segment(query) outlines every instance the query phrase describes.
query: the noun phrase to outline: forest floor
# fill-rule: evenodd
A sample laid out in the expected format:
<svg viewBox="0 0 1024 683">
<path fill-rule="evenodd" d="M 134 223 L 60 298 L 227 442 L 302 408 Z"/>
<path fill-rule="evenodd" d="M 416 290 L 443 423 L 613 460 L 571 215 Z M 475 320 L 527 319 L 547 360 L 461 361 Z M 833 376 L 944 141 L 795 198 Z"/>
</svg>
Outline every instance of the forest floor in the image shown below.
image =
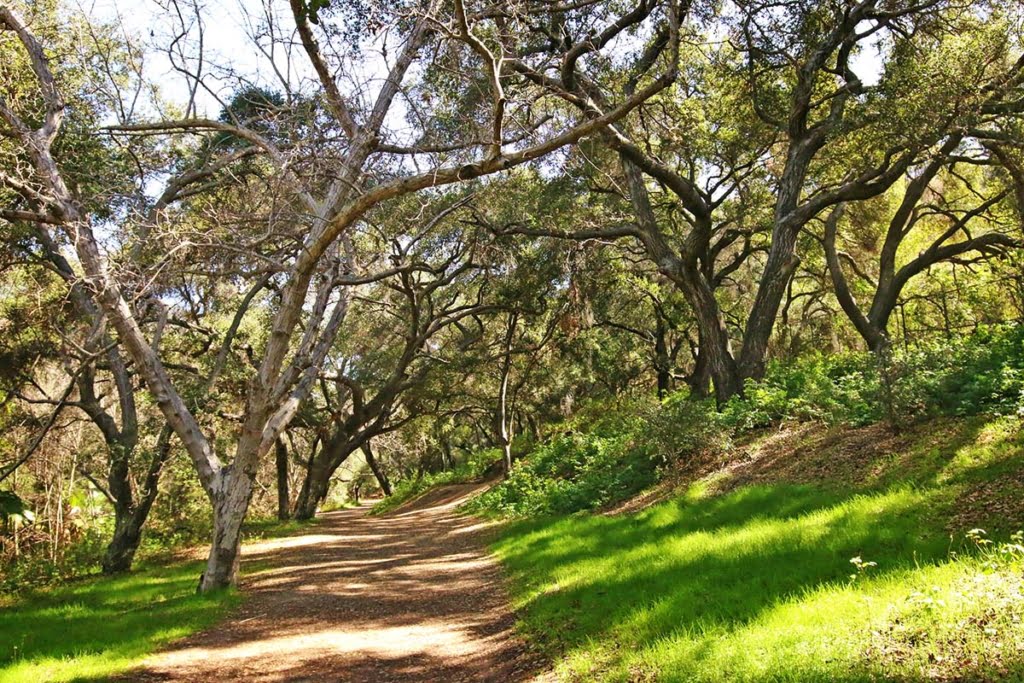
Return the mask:
<svg viewBox="0 0 1024 683">
<path fill-rule="evenodd" d="M 544 661 L 514 634 L 515 617 L 506 598 L 502 570 L 486 550 L 488 527 L 455 511 L 459 504 L 483 485 L 466 484 L 439 488 L 385 516 L 368 516 L 366 506 L 325 514 L 320 522 L 299 535 L 245 545 L 243 559 L 244 604 L 215 628 L 189 636 L 150 658 L 120 680 L 145 681 L 376 681 L 537 681 L 545 669 Z"/>
</svg>

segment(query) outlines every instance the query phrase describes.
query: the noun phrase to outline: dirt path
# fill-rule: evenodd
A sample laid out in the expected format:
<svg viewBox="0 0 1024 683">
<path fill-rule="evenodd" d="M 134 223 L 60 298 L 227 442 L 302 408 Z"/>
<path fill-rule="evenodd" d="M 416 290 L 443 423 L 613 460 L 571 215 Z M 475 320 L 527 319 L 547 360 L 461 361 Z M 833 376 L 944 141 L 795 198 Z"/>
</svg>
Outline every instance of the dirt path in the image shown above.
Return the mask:
<svg viewBox="0 0 1024 683">
<path fill-rule="evenodd" d="M 474 491 L 473 485 L 444 487 L 420 499 L 410 507 L 383 517 L 367 517 L 365 507 L 328 514 L 308 534 L 245 545 L 243 564 L 260 569 L 242 582 L 248 597 L 242 608 L 216 629 L 191 636 L 148 661 L 127 680 L 158 681 L 334 681 L 383 683 L 390 681 L 534 681 L 543 664 L 512 634 L 513 616 L 506 602 L 500 569 L 483 548 L 483 530 L 474 520 L 455 514 L 455 506 Z"/>
</svg>

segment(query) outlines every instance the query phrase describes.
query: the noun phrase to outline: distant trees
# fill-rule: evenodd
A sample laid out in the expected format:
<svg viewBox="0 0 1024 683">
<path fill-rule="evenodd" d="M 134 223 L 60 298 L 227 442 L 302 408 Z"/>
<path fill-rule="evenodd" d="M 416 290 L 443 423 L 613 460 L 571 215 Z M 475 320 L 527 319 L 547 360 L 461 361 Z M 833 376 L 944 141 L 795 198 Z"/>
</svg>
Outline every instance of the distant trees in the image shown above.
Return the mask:
<svg viewBox="0 0 1024 683">
<path fill-rule="evenodd" d="M 967 265 L 1002 255 L 1023 245 L 1016 219 L 1007 206 L 1011 188 L 993 176 L 991 168 L 981 175 L 974 172 L 970 165 L 988 163 L 984 157 L 969 157 L 961 163 L 969 168 L 966 177 L 957 168 L 958 162 L 949 158 L 962 141 L 953 137 L 938 154 L 907 180 L 902 195 L 897 200 L 877 251 L 877 263 L 869 263 L 837 248 L 837 237 L 843 218 L 843 205 L 839 205 L 825 220 L 823 242 L 836 298 L 869 348 L 874 351 L 883 351 L 890 343 L 888 328 L 890 319 L 909 281 L 939 264 L 952 263 Z M 858 281 L 857 288 L 868 293 L 869 308 L 864 312 L 858 305 L 846 273 L 848 269 Z M 909 244 L 917 248 L 917 254 L 907 254 Z"/>
<path fill-rule="evenodd" d="M 495 307 L 488 295 L 493 277 L 484 245 L 471 230 L 460 229 L 457 221 L 466 199 L 452 198 L 446 207 L 438 206 L 436 215 L 416 216 L 404 212 L 389 219 L 389 231 L 377 236 L 375 252 L 391 244 L 390 262 L 415 264 L 410 268 L 383 280 L 361 293 L 347 322 L 352 328 L 327 356 L 317 381 L 320 394 L 310 396 L 303 418 L 321 431 L 320 449 L 310 455 L 295 507 L 296 518 L 310 519 L 327 496 L 331 476 L 355 452 L 361 449 L 383 490 L 388 488 L 387 478 L 374 458 L 369 444 L 372 438 L 397 429 L 427 409 L 428 405 L 411 406 L 405 395 L 424 384 L 430 372 L 476 341 L 471 334 L 458 331 L 465 321 L 485 315 Z M 410 226 L 405 217 L 423 225 Z M 402 225 L 400 233 L 389 232 Z"/>
</svg>

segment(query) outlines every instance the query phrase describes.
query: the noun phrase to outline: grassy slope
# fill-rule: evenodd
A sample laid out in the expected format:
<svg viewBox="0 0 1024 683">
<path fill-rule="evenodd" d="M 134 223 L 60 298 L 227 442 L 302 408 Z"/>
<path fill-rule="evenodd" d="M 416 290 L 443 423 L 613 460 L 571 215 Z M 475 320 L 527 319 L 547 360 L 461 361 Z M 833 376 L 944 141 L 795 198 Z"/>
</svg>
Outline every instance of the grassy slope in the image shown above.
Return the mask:
<svg viewBox="0 0 1024 683">
<path fill-rule="evenodd" d="M 204 563 L 180 560 L 157 566 L 146 566 L 130 574 L 113 578 L 99 577 L 73 581 L 56 588 L 28 593 L 6 603 L 0 602 L 0 683 L 103 680 L 137 666 L 143 657 L 170 642 L 213 624 L 241 600 L 237 592 L 227 591 L 211 596 L 196 595 L 195 589 Z M 296 523 L 256 523 L 248 525 L 248 538 L 284 535 L 303 527 Z"/>
<path fill-rule="evenodd" d="M 934 422 L 897 437 L 886 436 L 880 427 L 836 432 L 801 430 L 788 439 L 769 437 L 743 451 L 744 457 L 693 483 L 679 496 L 633 515 L 579 516 L 522 522 L 508 526 L 494 548 L 513 574 L 514 594 L 527 633 L 556 656 L 559 671 L 567 680 L 852 680 L 946 678 L 988 680 L 997 677 L 1024 680 L 1023 563 L 1010 558 L 991 563 L 973 553 L 962 532 L 979 525 L 1008 534 L 1023 524 L 1024 441 L 1018 419 L 984 420 Z M 878 564 L 854 579 L 853 557 Z"/>
</svg>

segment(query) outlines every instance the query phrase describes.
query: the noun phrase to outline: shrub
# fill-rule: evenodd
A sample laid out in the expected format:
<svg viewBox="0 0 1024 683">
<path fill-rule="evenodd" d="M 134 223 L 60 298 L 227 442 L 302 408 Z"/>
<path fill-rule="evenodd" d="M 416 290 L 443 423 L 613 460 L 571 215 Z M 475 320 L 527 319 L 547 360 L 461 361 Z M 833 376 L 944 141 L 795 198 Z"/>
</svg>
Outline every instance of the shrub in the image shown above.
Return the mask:
<svg viewBox="0 0 1024 683">
<path fill-rule="evenodd" d="M 596 508 L 624 498 L 654 482 L 656 475 L 654 459 L 639 446 L 632 432 L 606 436 L 596 433 L 571 433 L 558 437 L 539 447 L 524 460 L 515 465 L 509 478 L 471 502 L 471 510 L 513 516 L 568 513 Z"/>
<path fill-rule="evenodd" d="M 471 452 L 466 459 L 449 470 L 433 473 L 420 473 L 415 477 L 406 478 L 396 483 L 393 488 L 393 493 L 375 505 L 372 510 L 372 514 L 383 514 L 393 510 L 431 488 L 442 485 L 477 480 L 503 458 L 500 449 L 492 448 Z"/>
<path fill-rule="evenodd" d="M 762 427 L 785 420 L 821 420 L 831 424 L 866 425 L 888 417 L 903 419 L 942 415 L 965 416 L 985 413 L 1000 414 L 1024 414 L 1024 325 L 1012 324 L 991 328 L 982 328 L 972 335 L 897 350 L 885 361 L 870 352 L 811 356 L 785 363 L 771 362 L 763 380 L 747 382 L 743 396 L 732 399 L 722 407 L 722 424 L 739 431 Z"/>
<path fill-rule="evenodd" d="M 662 404 L 630 402 L 626 411 L 620 405 L 611 410 L 606 403 L 600 412 L 590 412 L 570 422 L 572 429 L 538 447 L 514 467 L 510 477 L 469 504 L 473 511 L 511 516 L 562 514 L 604 507 L 630 497 L 656 481 L 659 467 L 668 463 L 701 456 L 727 447 L 728 433 L 712 403 L 688 400 L 682 392 L 671 397 Z"/>
<path fill-rule="evenodd" d="M 716 410 L 713 402 L 690 400 L 685 392 L 679 392 L 668 397 L 662 405 L 647 412 L 639 438 L 641 448 L 663 464 L 685 460 L 723 451 L 728 448 L 730 433 L 722 414 Z"/>
<path fill-rule="evenodd" d="M 871 354 L 843 354 L 830 356 L 815 355 L 790 363 L 771 362 L 763 380 L 747 380 L 743 396 L 734 397 L 722 407 L 722 422 L 734 430 L 741 431 L 762 427 L 785 420 L 820 420 L 830 423 L 861 425 L 878 421 L 884 413 L 881 401 L 881 379 L 875 359 Z"/>
<path fill-rule="evenodd" d="M 901 395 L 912 397 L 907 401 L 918 414 L 971 415 L 983 413 L 1006 414 L 1020 413 L 1024 405 L 1024 324 L 1011 324 L 981 329 L 971 335 L 951 340 L 918 345 L 902 355 L 903 373 L 899 380 Z"/>
<path fill-rule="evenodd" d="M 865 425 L 885 419 L 910 419 L 932 415 L 1024 414 L 1024 325 L 1010 325 L 985 329 L 956 340 L 897 350 L 884 361 L 872 353 L 818 354 L 788 362 L 770 362 L 764 379 L 747 382 L 743 396 L 733 398 L 718 410 L 711 401 L 695 401 L 683 390 L 660 403 L 628 396 L 588 404 L 562 426 L 557 435 L 533 449 L 513 467 L 511 477 L 470 503 L 469 508 L 477 512 L 511 516 L 562 514 L 603 507 L 629 497 L 655 481 L 661 467 L 725 450 L 733 434 L 790 420 L 818 420 L 831 424 Z M 425 477 L 403 484 L 401 491 L 422 491 L 440 480 Z"/>
</svg>

